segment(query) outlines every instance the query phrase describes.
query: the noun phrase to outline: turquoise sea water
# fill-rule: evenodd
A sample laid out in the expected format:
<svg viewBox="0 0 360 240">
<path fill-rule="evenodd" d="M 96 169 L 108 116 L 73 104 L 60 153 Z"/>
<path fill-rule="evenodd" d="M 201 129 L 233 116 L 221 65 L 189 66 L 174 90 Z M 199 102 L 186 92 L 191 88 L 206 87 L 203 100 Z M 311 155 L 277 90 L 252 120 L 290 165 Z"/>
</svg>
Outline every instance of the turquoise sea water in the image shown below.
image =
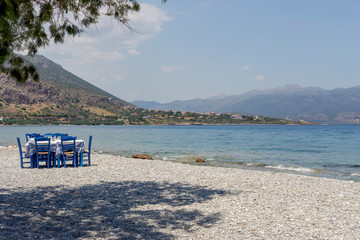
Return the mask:
<svg viewBox="0 0 360 240">
<path fill-rule="evenodd" d="M 255 169 L 269 171 L 276 171 L 310 175 L 315 176 L 360 181 L 360 125 L 330 125 L 308 126 L 270 126 L 264 125 L 258 126 L 219 126 L 214 126 L 0 126 L 0 145 L 16 145 L 16 137 L 19 136 L 24 144 L 25 140 L 25 133 L 65 132 L 87 141 L 90 133 L 93 137 L 93 150 L 120 155 L 129 156 L 135 153 L 149 153 L 153 158 L 169 161 L 194 162 L 195 158 L 201 156 L 205 158 L 207 165 Z"/>
</svg>

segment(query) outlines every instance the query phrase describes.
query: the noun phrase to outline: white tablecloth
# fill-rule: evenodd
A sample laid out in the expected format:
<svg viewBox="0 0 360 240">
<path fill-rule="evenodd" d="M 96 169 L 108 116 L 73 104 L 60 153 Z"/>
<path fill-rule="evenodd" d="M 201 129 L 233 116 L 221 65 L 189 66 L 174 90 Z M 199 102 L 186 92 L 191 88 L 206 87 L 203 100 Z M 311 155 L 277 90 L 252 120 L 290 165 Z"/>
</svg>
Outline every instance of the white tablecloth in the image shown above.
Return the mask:
<svg viewBox="0 0 360 240">
<path fill-rule="evenodd" d="M 61 140 L 57 139 L 51 139 L 50 144 L 50 151 L 55 153 L 55 157 L 57 158 L 62 152 Z M 25 153 L 25 157 L 30 157 L 35 154 L 36 154 L 35 144 L 35 140 L 34 138 L 30 138 L 28 142 L 27 142 L 25 146 L 26 150 Z M 76 152 L 80 153 L 84 151 L 84 140 L 76 140 L 75 142 Z M 45 143 L 43 144 L 47 143 L 45 142 L 38 141 L 38 144 Z"/>
</svg>

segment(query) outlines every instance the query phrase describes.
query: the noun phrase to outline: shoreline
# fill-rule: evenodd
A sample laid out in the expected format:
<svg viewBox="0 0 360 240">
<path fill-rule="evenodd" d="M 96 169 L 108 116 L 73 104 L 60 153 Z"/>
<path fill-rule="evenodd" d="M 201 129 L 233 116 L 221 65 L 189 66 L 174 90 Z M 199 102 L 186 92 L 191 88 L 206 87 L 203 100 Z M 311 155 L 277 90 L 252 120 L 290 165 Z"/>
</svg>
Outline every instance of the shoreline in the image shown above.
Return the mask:
<svg viewBox="0 0 360 240">
<path fill-rule="evenodd" d="M 334 123 L 328 123 L 330 124 L 322 123 L 294 124 L 293 123 L 289 124 L 275 124 L 271 123 L 267 124 L 251 124 L 247 123 L 241 124 L 208 124 L 204 123 L 196 124 L 190 124 L 192 123 L 186 124 L 187 123 L 183 124 L 114 124 L 61 124 L 14 124 L 8 125 L 4 124 L 0 124 L 0 127 L 22 126 L 319 126 L 340 125 L 360 125 L 358 124 L 354 124 L 348 123 L 350 124 L 338 123 L 340 124 Z"/>
<path fill-rule="evenodd" d="M 189 165 L 159 160 L 150 160 L 132 159 L 102 154 L 92 154 L 92 166 L 75 168 L 35 169 L 20 169 L 18 147 L 0 147 L 1 194 L 0 211 L 0 238 L 9 239 L 13 238 L 99 239 L 127 238 L 135 239 L 358 239 L 360 235 L 360 183 L 356 182 L 291 174 L 230 168 Z"/>
<path fill-rule="evenodd" d="M 252 162 L 243 161 L 239 162 L 235 161 L 228 161 L 225 159 L 215 160 L 210 157 L 209 159 L 204 155 L 179 155 L 174 158 L 169 159 L 167 156 L 163 155 L 158 156 L 156 153 L 152 153 L 144 152 L 152 156 L 155 160 L 164 161 L 194 165 L 203 166 L 221 167 L 228 168 L 234 168 L 247 170 L 262 171 L 272 172 L 279 173 L 285 173 L 298 175 L 318 177 L 321 178 L 336 179 L 348 181 L 360 182 L 360 173 L 352 171 L 348 169 L 347 171 L 343 170 L 342 171 L 330 170 L 323 168 L 318 168 L 310 166 L 286 165 L 279 163 Z M 113 155 L 120 157 L 129 158 L 133 153 L 124 154 L 119 152 L 109 151 L 94 150 L 95 153 Z M 197 157 L 203 158 L 204 162 L 199 163 L 195 161 Z M 0 145 L 0 149 L 2 148 L 6 148 L 8 145 Z M 17 147 L 17 145 L 10 145 L 8 146 Z"/>
<path fill-rule="evenodd" d="M 245 162 L 217 161 L 206 159 L 206 156 L 194 155 L 188 155 L 174 159 L 168 159 L 166 156 L 162 158 L 156 158 L 151 155 L 155 160 L 169 162 L 178 163 L 188 165 L 199 166 L 214 167 L 231 168 L 256 171 L 269 172 L 291 174 L 314 177 L 319 178 L 334 179 L 347 181 L 360 182 L 360 175 L 356 173 L 347 172 L 341 171 L 329 171 L 325 169 L 307 167 L 303 166 L 276 164 L 256 162 Z M 127 158 L 131 158 L 130 155 L 123 155 L 116 152 L 102 151 L 95 151 L 97 154 L 112 155 L 119 157 Z M 197 162 L 199 158 L 204 161 Z"/>
</svg>

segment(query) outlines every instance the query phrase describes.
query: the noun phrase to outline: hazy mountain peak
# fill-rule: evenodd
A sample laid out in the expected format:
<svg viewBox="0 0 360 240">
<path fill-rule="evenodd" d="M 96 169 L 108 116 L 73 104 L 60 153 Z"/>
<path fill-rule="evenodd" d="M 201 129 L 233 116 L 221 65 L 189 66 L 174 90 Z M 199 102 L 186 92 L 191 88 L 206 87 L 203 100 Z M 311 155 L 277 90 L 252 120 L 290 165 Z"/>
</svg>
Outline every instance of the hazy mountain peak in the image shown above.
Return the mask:
<svg viewBox="0 0 360 240">
<path fill-rule="evenodd" d="M 287 118 L 295 120 L 305 120 L 310 122 L 329 123 L 360 123 L 360 87 L 356 87 L 340 89 L 327 90 L 317 87 L 302 87 L 298 85 L 291 84 L 282 87 L 271 89 L 259 90 L 251 91 L 241 95 L 214 97 L 207 98 L 200 101 L 196 99 L 184 101 L 174 101 L 170 103 L 162 104 L 157 104 L 156 108 L 163 110 L 172 110 L 201 112 L 234 113 L 249 114 L 273 117 Z M 145 106 L 152 108 L 152 104 Z M 136 105 L 140 107 L 145 107 L 144 105 Z"/>
<path fill-rule="evenodd" d="M 213 100 L 218 99 L 223 99 L 229 96 L 225 94 L 217 94 L 219 95 L 212 96 L 207 99 L 215 99 Z"/>
</svg>

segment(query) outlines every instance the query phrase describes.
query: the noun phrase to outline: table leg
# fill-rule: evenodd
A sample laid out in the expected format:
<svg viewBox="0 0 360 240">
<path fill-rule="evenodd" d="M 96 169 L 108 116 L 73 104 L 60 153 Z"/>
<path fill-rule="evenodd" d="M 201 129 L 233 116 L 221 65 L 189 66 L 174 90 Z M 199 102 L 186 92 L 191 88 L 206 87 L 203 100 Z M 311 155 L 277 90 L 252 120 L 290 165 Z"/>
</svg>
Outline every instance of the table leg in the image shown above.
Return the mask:
<svg viewBox="0 0 360 240">
<path fill-rule="evenodd" d="M 30 168 L 34 168 L 34 156 L 30 156 Z"/>
</svg>

